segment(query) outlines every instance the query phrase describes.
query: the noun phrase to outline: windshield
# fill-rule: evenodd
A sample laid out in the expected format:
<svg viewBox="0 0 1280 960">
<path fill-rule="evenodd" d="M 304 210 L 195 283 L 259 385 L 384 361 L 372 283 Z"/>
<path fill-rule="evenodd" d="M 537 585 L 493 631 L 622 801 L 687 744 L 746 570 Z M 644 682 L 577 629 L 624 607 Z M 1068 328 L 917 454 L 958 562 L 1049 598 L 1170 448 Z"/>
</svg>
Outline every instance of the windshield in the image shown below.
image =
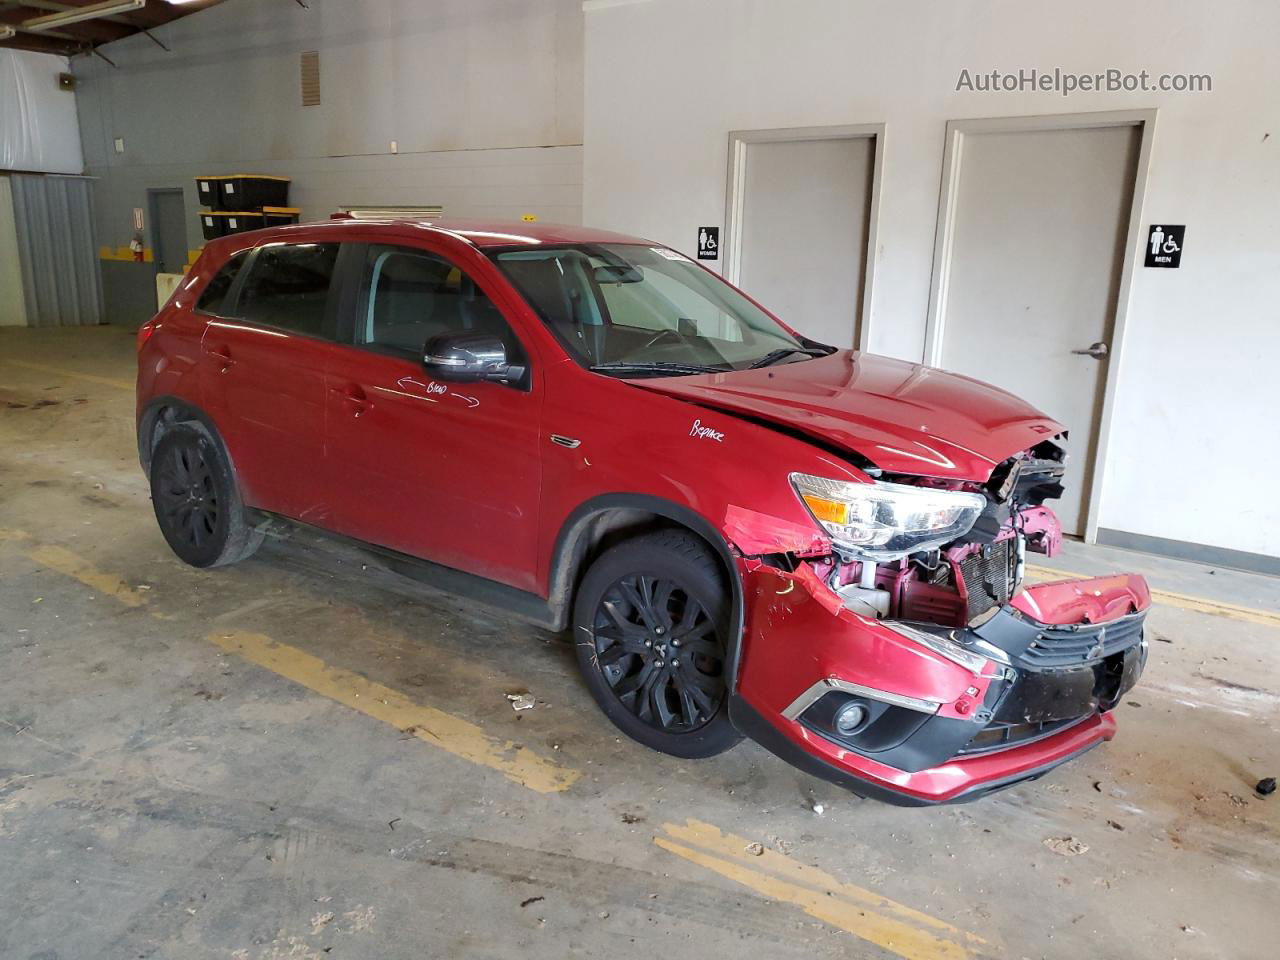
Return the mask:
<svg viewBox="0 0 1280 960">
<path fill-rule="evenodd" d="M 587 367 L 618 376 L 675 375 L 738 369 L 826 354 L 830 349 L 796 337 L 726 283 L 670 249 L 634 244 L 580 244 L 493 252 L 492 258 L 576 358 Z"/>
</svg>

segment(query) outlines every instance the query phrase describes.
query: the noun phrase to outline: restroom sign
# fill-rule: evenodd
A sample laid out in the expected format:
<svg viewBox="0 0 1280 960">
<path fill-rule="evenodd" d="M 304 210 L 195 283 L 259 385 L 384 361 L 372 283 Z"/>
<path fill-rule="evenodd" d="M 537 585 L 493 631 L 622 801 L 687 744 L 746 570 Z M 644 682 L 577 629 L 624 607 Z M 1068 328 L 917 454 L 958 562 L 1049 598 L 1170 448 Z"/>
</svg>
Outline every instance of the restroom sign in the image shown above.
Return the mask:
<svg viewBox="0 0 1280 960">
<path fill-rule="evenodd" d="M 704 226 L 699 228 L 697 240 L 697 259 L 702 260 L 714 260 L 719 258 L 720 240 L 720 228 L 716 226 Z"/>
<path fill-rule="evenodd" d="M 1145 267 L 1168 268 L 1179 268 L 1185 233 L 1185 225 L 1153 224 L 1150 228 L 1146 246 Z"/>
</svg>

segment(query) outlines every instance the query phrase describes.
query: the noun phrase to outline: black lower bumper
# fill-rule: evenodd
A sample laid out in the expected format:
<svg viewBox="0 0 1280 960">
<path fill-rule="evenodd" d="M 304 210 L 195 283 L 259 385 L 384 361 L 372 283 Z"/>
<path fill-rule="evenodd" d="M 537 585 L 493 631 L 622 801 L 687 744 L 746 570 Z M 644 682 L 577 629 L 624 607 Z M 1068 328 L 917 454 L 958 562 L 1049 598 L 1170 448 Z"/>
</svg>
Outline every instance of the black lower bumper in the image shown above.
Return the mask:
<svg viewBox="0 0 1280 960">
<path fill-rule="evenodd" d="M 849 790 L 857 795 L 900 806 L 932 806 L 931 802 L 902 794 L 868 782 L 834 766 L 797 746 L 739 695 L 732 694 L 729 701 L 729 717 L 735 728 L 740 732 L 791 765 L 811 775 Z"/>
<path fill-rule="evenodd" d="M 1008 777 L 986 782 L 945 800 L 936 801 L 902 793 L 865 780 L 835 766 L 796 745 L 741 697 L 733 694 L 729 702 L 729 717 L 736 729 L 784 761 L 808 774 L 846 789 L 858 796 L 902 807 L 918 807 L 939 806 L 971 802 L 1003 789 L 1038 779 L 1055 768 L 1086 753 L 1101 741 L 1096 741 L 1073 753 L 1037 767 L 1019 772 Z"/>
</svg>

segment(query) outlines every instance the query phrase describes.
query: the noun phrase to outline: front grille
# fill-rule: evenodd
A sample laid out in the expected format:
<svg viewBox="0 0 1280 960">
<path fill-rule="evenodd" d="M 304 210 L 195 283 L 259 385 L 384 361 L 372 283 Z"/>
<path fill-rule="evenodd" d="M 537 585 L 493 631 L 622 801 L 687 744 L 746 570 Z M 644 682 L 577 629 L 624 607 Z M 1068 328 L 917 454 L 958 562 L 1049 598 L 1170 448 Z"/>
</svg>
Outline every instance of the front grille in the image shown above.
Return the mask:
<svg viewBox="0 0 1280 960">
<path fill-rule="evenodd" d="M 1030 667 L 1037 669 L 1074 666 L 1096 662 L 1126 650 L 1141 641 L 1143 630 L 1143 615 L 1133 615 L 1104 624 L 1082 624 L 1075 627 L 1043 627 L 1020 657 Z"/>
<path fill-rule="evenodd" d="M 980 550 L 961 561 L 959 565 L 961 577 L 967 592 L 967 619 L 971 620 L 990 609 L 1005 604 L 1012 595 L 1017 558 L 1014 538 L 1007 539 L 984 546 Z"/>
</svg>

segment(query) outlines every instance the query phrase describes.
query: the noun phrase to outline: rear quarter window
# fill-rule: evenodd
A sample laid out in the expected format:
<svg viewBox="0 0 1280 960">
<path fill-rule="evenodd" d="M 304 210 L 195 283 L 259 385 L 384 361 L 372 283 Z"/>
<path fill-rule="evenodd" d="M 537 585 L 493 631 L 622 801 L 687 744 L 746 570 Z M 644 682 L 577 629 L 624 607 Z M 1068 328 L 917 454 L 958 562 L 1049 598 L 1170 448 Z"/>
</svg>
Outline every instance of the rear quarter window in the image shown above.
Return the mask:
<svg viewBox="0 0 1280 960">
<path fill-rule="evenodd" d="M 247 252 L 243 251 L 232 256 L 218 271 L 208 283 L 197 301 L 195 308 L 199 312 L 216 315 L 221 314 L 228 294 L 239 270 L 246 258 Z"/>
</svg>

